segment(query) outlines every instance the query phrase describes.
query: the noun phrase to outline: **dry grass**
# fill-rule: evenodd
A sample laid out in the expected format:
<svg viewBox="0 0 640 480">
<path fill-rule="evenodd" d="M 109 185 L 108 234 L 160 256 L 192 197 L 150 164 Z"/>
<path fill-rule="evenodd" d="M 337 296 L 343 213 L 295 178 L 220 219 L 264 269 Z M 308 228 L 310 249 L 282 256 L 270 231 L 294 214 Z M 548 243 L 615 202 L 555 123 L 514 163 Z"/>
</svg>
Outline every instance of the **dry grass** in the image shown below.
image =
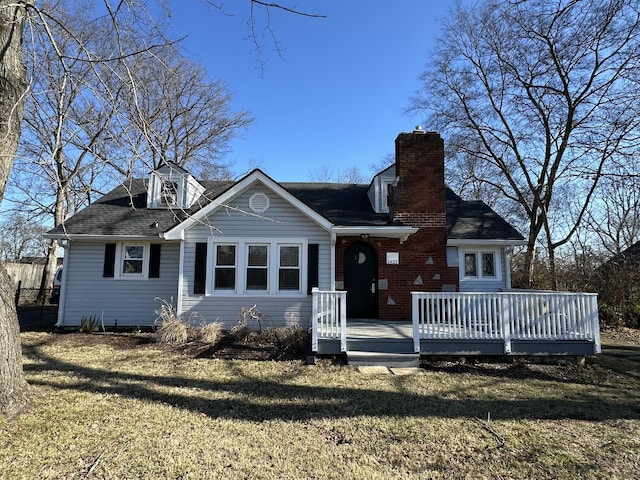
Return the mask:
<svg viewBox="0 0 640 480">
<path fill-rule="evenodd" d="M 26 374 L 32 390 L 32 407 L 12 422 L 1 421 L 0 479 L 135 478 L 316 479 L 535 478 L 574 479 L 637 478 L 640 474 L 640 370 L 638 360 L 605 356 L 589 360 L 586 366 L 432 363 L 413 376 L 365 375 L 352 368 L 324 362 L 312 367 L 298 362 L 261 362 L 194 359 L 160 350 L 152 345 L 120 350 L 105 344 L 86 346 L 74 344 L 70 335 L 23 334 Z"/>
<path fill-rule="evenodd" d="M 189 341 L 193 340 L 197 333 L 195 329 L 189 324 L 183 321 L 174 319 L 170 319 L 162 322 L 156 331 L 155 334 L 157 341 L 161 343 L 178 345 L 187 343 Z"/>
<path fill-rule="evenodd" d="M 198 339 L 203 342 L 210 344 L 214 344 L 218 342 L 221 338 L 223 334 L 222 323 L 218 322 L 214 322 L 212 323 L 208 323 L 202 326 L 199 330 Z"/>
</svg>

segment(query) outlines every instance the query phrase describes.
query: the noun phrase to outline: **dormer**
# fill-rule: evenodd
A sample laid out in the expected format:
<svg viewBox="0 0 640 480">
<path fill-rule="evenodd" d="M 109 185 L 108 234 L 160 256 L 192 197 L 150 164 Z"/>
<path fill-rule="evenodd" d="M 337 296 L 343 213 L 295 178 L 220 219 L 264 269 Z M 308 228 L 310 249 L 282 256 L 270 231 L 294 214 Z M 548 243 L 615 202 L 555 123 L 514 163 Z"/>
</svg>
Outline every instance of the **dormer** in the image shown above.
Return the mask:
<svg viewBox="0 0 640 480">
<path fill-rule="evenodd" d="M 390 187 L 393 185 L 396 180 L 396 171 L 395 164 L 392 164 L 384 170 L 375 175 L 372 180 L 368 190 L 368 194 L 372 207 L 376 213 L 389 213 L 389 203 L 388 205 Z"/>
<path fill-rule="evenodd" d="M 161 209 L 165 208 L 182 209 L 189 209 L 205 190 L 205 189 L 188 171 L 176 164 L 168 161 L 150 174 L 147 195 L 147 208 L 152 209 Z"/>
</svg>

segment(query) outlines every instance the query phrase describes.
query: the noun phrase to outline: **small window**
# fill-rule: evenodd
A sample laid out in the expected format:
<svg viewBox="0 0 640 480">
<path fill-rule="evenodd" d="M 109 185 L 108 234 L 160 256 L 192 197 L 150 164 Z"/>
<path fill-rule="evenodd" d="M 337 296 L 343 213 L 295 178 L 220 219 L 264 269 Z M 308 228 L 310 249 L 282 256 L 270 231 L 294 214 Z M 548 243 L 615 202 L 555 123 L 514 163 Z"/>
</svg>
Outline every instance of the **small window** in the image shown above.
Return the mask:
<svg viewBox="0 0 640 480">
<path fill-rule="evenodd" d="M 148 275 L 149 247 L 141 244 L 121 244 L 118 250 L 116 261 L 117 269 L 117 277 L 123 279 L 146 279 Z"/>
<path fill-rule="evenodd" d="M 246 275 L 246 290 L 265 291 L 268 289 L 268 245 L 249 245 L 247 250 L 248 254 Z"/>
<path fill-rule="evenodd" d="M 483 250 L 469 251 L 460 252 L 460 262 L 460 276 L 461 280 L 465 279 L 488 280 L 495 280 L 500 279 L 500 258 L 498 250 L 492 251 Z"/>
<path fill-rule="evenodd" d="M 139 275 L 143 273 L 144 255 L 144 246 L 135 246 L 125 245 L 124 248 L 123 265 L 122 272 L 124 275 L 131 274 L 135 274 Z"/>
<path fill-rule="evenodd" d="M 174 181 L 166 179 L 162 179 L 161 196 L 161 204 L 169 206 L 173 206 L 177 205 L 178 189 L 178 183 Z"/>
<path fill-rule="evenodd" d="M 278 289 L 281 290 L 296 291 L 300 290 L 300 247 L 296 245 L 286 246 L 279 246 L 279 260 L 278 283 Z"/>
<path fill-rule="evenodd" d="M 464 270 L 465 276 L 470 277 L 477 277 L 477 268 L 476 253 L 465 253 L 464 258 Z"/>
<path fill-rule="evenodd" d="M 221 290 L 235 290 L 236 286 L 236 245 L 216 245 L 214 287 L 214 289 Z"/>
<path fill-rule="evenodd" d="M 495 255 L 492 253 L 482 253 L 482 273 L 483 277 L 495 277 Z"/>
</svg>

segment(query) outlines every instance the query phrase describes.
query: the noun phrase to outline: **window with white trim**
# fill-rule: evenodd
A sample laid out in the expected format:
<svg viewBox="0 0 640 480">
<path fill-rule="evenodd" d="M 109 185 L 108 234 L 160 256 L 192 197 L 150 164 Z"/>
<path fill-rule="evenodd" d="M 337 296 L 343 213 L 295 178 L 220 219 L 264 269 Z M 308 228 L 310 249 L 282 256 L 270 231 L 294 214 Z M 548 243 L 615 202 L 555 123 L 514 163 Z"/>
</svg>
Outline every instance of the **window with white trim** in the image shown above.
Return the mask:
<svg viewBox="0 0 640 480">
<path fill-rule="evenodd" d="M 234 244 L 217 244 L 215 247 L 214 270 L 214 289 L 219 290 L 236 290 L 236 267 L 237 259 L 236 254 L 237 246 Z"/>
<path fill-rule="evenodd" d="M 117 277 L 123 279 L 144 279 L 148 277 L 149 248 L 149 244 L 122 243 L 117 250 L 116 257 L 117 273 Z"/>
<path fill-rule="evenodd" d="M 279 245 L 279 260 L 278 283 L 278 291 L 300 291 L 300 278 L 301 250 L 299 245 Z"/>
<path fill-rule="evenodd" d="M 208 291 L 214 294 L 244 294 L 295 295 L 306 294 L 306 282 L 307 254 L 307 239 L 271 239 L 260 242 L 251 239 L 239 238 L 225 238 L 223 242 L 217 242 L 215 238 L 209 241 L 214 253 L 210 262 L 210 270 L 213 269 L 213 279 L 210 283 Z"/>
<path fill-rule="evenodd" d="M 269 245 L 259 244 L 249 244 L 247 247 L 246 291 L 268 291 L 269 267 Z"/>
<path fill-rule="evenodd" d="M 460 273 L 461 279 L 495 280 L 500 278 L 500 260 L 499 251 L 495 250 L 491 251 L 482 250 L 474 251 L 465 250 L 460 253 L 461 257 L 460 262 Z"/>
</svg>

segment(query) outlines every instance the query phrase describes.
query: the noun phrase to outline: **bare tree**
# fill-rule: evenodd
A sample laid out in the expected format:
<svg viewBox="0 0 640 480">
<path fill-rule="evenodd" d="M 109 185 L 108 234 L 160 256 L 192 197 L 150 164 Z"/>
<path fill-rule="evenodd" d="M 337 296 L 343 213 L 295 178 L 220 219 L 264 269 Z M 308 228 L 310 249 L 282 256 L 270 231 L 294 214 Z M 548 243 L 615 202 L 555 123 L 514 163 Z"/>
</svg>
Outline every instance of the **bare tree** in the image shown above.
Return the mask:
<svg viewBox="0 0 640 480">
<path fill-rule="evenodd" d="M 611 255 L 617 255 L 640 240 L 640 177 L 636 172 L 640 171 L 637 164 L 634 169 L 634 161 L 624 165 L 620 165 L 616 174 L 604 176 L 594 200 L 593 208 L 589 211 L 585 222 L 590 232 L 596 235 L 600 248 Z"/>
<path fill-rule="evenodd" d="M 21 4 L 10 0 L 0 0 L 0 203 L 2 200 L 20 136 L 20 126 L 25 92 L 27 88 L 25 70 L 22 63 L 22 35 L 25 19 L 25 2 Z M 13 297 L 12 284 L 3 265 L 0 262 L 0 352 L 0 415 L 11 417 L 17 415 L 27 404 L 27 385 L 23 374 L 19 327 Z"/>
<path fill-rule="evenodd" d="M 310 171 L 309 175 L 312 181 L 317 182 L 327 183 L 331 182 L 336 183 L 351 183 L 353 184 L 362 183 L 366 180 L 364 176 L 360 171 L 357 166 L 354 165 L 341 171 L 335 171 L 326 165 L 323 165 L 314 171 Z"/>
<path fill-rule="evenodd" d="M 111 136 L 119 142 L 105 151 L 103 161 L 112 166 L 123 176 L 129 177 L 136 172 L 153 170 L 163 163 L 169 161 L 185 167 L 201 179 L 226 179 L 231 177 L 230 165 L 224 161 L 230 141 L 238 134 L 239 130 L 248 126 L 253 121 L 246 111 L 233 112 L 230 105 L 231 95 L 225 83 L 217 79 L 209 79 L 203 67 L 181 56 L 178 50 L 171 45 L 154 52 L 154 56 L 139 56 L 130 68 L 139 89 L 124 93 L 123 107 L 116 114 L 120 129 Z M 158 61 L 165 67 L 158 69 Z"/>
<path fill-rule="evenodd" d="M 86 46 L 82 41 L 78 41 L 74 52 L 65 53 L 58 50 L 55 35 L 47 30 L 55 24 L 65 29 L 65 18 L 55 14 L 63 1 L 41 7 L 32 0 L 0 0 L 0 202 L 2 201 L 19 142 L 25 95 L 27 91 L 26 70 L 23 63 L 23 34 L 25 21 L 41 22 L 64 71 L 75 58 L 90 64 L 101 88 L 93 90 L 92 94 L 108 103 L 119 96 L 118 91 L 111 88 L 111 83 L 103 80 L 105 71 L 121 76 L 122 81 L 134 92 L 139 89 L 129 64 L 136 56 L 170 44 L 156 27 L 157 23 L 142 0 L 123 0 L 113 3 L 109 0 L 102 0 L 103 13 L 94 20 L 106 18 L 106 24 L 110 27 L 106 35 L 113 40 L 116 47 L 106 58 Z M 4 267 L 0 264 L 0 354 L 0 415 L 10 417 L 19 413 L 27 403 L 27 388 L 22 367 L 19 329 L 10 280 Z M 148 28 L 156 35 L 127 36 L 126 32 L 139 32 L 139 28 Z M 250 5 L 259 4 L 268 10 L 272 8 L 287 8 L 280 5 L 249 0 Z M 82 38 L 70 26 L 67 30 L 72 38 Z M 35 61 L 33 75 L 37 76 L 41 66 Z M 92 21 L 87 21 L 84 27 L 91 28 Z M 167 7 L 163 1 L 158 1 L 161 8 Z M 134 95 L 135 102 L 139 101 L 140 96 Z M 123 41 L 127 38 L 133 41 Z"/>
<path fill-rule="evenodd" d="M 528 246 L 525 265 L 531 281 L 535 249 L 539 240 L 545 241 L 551 275 L 555 276 L 555 250 L 569 241 L 584 219 L 603 173 L 609 165 L 637 151 L 640 102 L 638 92 L 640 61 L 640 14 L 637 1 L 629 0 L 515 0 L 503 2 L 487 0 L 475 6 L 458 4 L 444 24 L 432 61 L 422 76 L 423 87 L 415 100 L 414 109 L 430 114 L 430 123 L 448 135 L 449 148 L 459 157 L 462 176 L 474 178 L 518 205 L 528 220 Z"/>
<path fill-rule="evenodd" d="M 204 68 L 185 59 L 173 45 L 162 45 L 158 33 L 161 25 L 149 24 L 153 28 L 131 30 L 128 25 L 119 25 L 119 37 L 109 33 L 112 27 L 108 16 L 89 21 L 96 16 L 92 2 L 83 1 L 72 4 L 56 4 L 55 13 L 58 21 L 38 18 L 29 24 L 34 44 L 25 58 L 28 71 L 36 71 L 26 103 L 22 138 L 14 168 L 11 199 L 23 210 L 28 209 L 39 215 L 50 214 L 54 226 L 60 225 L 73 213 L 90 202 L 93 193 L 102 191 L 132 176 L 136 167 L 138 172 L 156 168 L 163 162 L 172 161 L 182 166 L 187 163 L 205 178 L 230 177 L 229 166 L 221 160 L 238 128 L 246 126 L 251 121 L 245 112 L 230 112 L 230 95 L 222 81 L 208 81 Z M 125 63 L 115 64 L 107 60 L 119 48 L 136 51 L 141 40 L 159 45 L 151 51 L 141 51 Z M 58 244 L 56 240 L 51 240 L 41 283 L 42 296 L 56 268 Z M 114 166 L 120 178 L 104 174 L 105 165 Z M 53 3 L 45 0 L 40 7 L 53 11 Z"/>
<path fill-rule="evenodd" d="M 43 256 L 47 250 L 47 242 L 42 236 L 48 229 L 44 227 L 39 219 L 30 218 L 21 213 L 13 212 L 8 215 L 0 224 L 0 231 L 2 231 L 2 236 L 0 239 L 0 259 L 4 262 L 17 262 L 22 258 L 28 256 Z"/>
</svg>

